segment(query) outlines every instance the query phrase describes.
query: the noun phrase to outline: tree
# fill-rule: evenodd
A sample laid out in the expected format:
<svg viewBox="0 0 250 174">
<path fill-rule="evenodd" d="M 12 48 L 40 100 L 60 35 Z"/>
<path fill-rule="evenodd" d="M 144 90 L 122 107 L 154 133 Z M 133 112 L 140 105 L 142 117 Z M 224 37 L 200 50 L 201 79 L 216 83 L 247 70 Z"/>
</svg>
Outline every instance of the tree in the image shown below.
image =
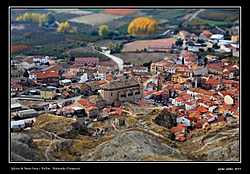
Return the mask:
<svg viewBox="0 0 250 174">
<path fill-rule="evenodd" d="M 70 56 L 69 61 L 75 61 L 75 57 L 74 56 Z"/>
<path fill-rule="evenodd" d="M 90 36 L 99 36 L 99 35 L 98 31 L 94 30 L 93 31 L 92 30 L 90 34 L 92 35 Z"/>
<path fill-rule="evenodd" d="M 99 36 L 103 37 L 104 38 L 108 36 L 109 32 L 109 27 L 106 25 L 100 25 L 99 30 Z"/>
<path fill-rule="evenodd" d="M 29 77 L 29 74 L 27 68 L 23 74 L 23 77 Z"/>
<path fill-rule="evenodd" d="M 55 17 L 53 16 L 51 12 L 48 12 L 45 17 L 45 23 L 47 23 L 49 25 L 53 24 L 55 21 Z"/>
<path fill-rule="evenodd" d="M 182 27 L 182 23 L 179 23 L 178 26 L 179 29 L 183 28 Z"/>
<path fill-rule="evenodd" d="M 201 39 L 198 39 L 197 42 L 200 43 L 205 43 L 205 40 Z"/>
<path fill-rule="evenodd" d="M 209 58 L 205 57 L 203 58 L 204 66 L 205 67 L 207 65 L 208 59 Z"/>
<path fill-rule="evenodd" d="M 137 36 L 141 37 L 142 36 L 146 36 L 155 34 L 158 29 L 158 25 L 157 21 L 149 18 L 143 17 L 137 17 L 139 18 L 135 18 L 129 25 L 127 30 L 130 35 L 133 36 Z"/>
<path fill-rule="evenodd" d="M 44 26 L 46 22 L 46 14 L 44 14 L 40 16 L 39 19 L 39 26 Z"/>
<path fill-rule="evenodd" d="M 59 23 L 59 25 L 57 29 L 58 32 L 64 32 L 62 33 L 69 32 L 69 30 L 70 26 L 68 22 L 67 21 L 65 22 Z"/>
<path fill-rule="evenodd" d="M 183 40 L 184 39 L 178 38 L 175 43 L 176 46 L 180 46 L 180 48 L 183 44 Z"/>
</svg>

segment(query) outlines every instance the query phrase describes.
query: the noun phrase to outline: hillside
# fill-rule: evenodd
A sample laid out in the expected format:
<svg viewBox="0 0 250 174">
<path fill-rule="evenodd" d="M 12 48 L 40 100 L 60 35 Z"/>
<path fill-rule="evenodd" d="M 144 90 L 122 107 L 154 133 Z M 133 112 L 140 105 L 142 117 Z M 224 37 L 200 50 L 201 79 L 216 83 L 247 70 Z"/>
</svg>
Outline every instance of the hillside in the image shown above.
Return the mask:
<svg viewBox="0 0 250 174">
<path fill-rule="evenodd" d="M 92 161 L 239 161 L 239 127 L 238 123 L 231 125 L 219 125 L 212 131 L 206 132 L 202 129 L 195 131 L 187 136 L 187 141 L 174 143 L 170 138 L 170 132 L 169 128 L 175 125 L 175 115 L 169 112 L 167 108 L 147 107 L 137 106 L 128 102 L 122 105 L 123 112 L 122 115 L 125 116 L 127 124 L 123 126 L 118 126 L 114 124 L 113 120 L 107 120 L 98 122 L 94 122 L 86 127 L 82 125 L 73 119 L 47 114 L 41 115 L 33 125 L 32 129 L 17 133 L 12 133 L 11 138 L 11 161 Z M 93 136 L 96 132 L 102 130 L 106 133 L 99 136 Z M 16 150 L 18 146 L 22 146 L 22 150 Z"/>
</svg>

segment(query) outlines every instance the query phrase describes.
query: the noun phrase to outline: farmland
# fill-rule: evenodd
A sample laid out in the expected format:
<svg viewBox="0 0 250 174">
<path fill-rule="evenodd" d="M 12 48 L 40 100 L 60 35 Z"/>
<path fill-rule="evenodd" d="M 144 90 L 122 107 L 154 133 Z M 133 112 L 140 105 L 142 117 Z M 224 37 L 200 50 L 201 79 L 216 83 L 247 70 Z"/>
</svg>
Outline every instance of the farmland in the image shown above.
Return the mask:
<svg viewBox="0 0 250 174">
<path fill-rule="evenodd" d="M 75 22 L 88 24 L 92 26 L 97 26 L 108 22 L 114 20 L 124 17 L 120 15 L 105 14 L 101 13 L 94 13 L 92 14 L 91 14 L 83 16 L 78 17 L 71 19 L 67 20 L 70 21 Z"/>
<path fill-rule="evenodd" d="M 99 12 L 102 13 L 109 14 L 122 15 L 127 15 L 132 14 L 139 11 L 138 9 L 106 9 Z"/>
<path fill-rule="evenodd" d="M 56 12 L 57 13 L 67 13 L 81 15 L 85 15 L 93 13 L 94 12 L 82 10 L 76 9 L 50 9 Z"/>
<path fill-rule="evenodd" d="M 144 53 L 145 52 L 137 53 L 127 52 L 125 53 L 114 53 L 113 55 L 118 57 L 122 59 L 123 59 L 123 61 L 132 63 L 135 66 L 141 66 L 145 63 L 152 61 L 154 63 L 162 60 L 166 57 L 173 54 L 165 52 L 159 53 L 161 52 Z"/>
<path fill-rule="evenodd" d="M 213 20 L 201 20 L 208 24 L 213 25 L 226 25 L 230 23 L 230 22 L 219 21 Z"/>
<path fill-rule="evenodd" d="M 162 42 L 168 42 L 175 43 L 176 39 L 177 38 L 172 37 L 170 38 L 163 39 L 149 40 L 140 40 L 129 43 L 123 45 L 123 48 L 121 52 L 132 52 L 136 50 L 136 49 L 140 50 L 146 48 L 147 48 L 148 43 L 153 41 L 153 42 L 157 41 Z"/>
</svg>

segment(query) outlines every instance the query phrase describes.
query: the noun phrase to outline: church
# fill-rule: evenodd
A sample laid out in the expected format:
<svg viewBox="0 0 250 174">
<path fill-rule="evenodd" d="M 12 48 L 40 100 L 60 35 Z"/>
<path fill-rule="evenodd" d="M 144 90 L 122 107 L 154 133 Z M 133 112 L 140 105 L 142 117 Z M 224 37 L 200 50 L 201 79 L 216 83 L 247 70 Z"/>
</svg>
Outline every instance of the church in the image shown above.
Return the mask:
<svg viewBox="0 0 250 174">
<path fill-rule="evenodd" d="M 119 100 L 122 102 L 128 101 L 135 102 L 143 98 L 143 85 L 142 81 L 140 77 L 137 78 L 133 77 L 127 77 L 125 78 L 118 78 L 105 84 L 100 87 L 101 92 L 101 96 L 105 99 L 106 103 L 106 105 L 112 105 L 115 100 Z"/>
</svg>

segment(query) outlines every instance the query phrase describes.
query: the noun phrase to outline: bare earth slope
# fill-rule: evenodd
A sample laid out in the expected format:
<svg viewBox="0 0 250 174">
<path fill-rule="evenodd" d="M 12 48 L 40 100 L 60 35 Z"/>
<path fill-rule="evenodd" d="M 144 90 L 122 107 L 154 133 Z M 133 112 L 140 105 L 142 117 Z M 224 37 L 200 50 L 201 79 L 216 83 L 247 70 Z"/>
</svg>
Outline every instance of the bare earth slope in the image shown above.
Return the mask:
<svg viewBox="0 0 250 174">
<path fill-rule="evenodd" d="M 105 122 L 94 122 L 91 127 L 84 126 L 73 119 L 47 114 L 40 116 L 33 125 L 32 129 L 24 131 L 20 133 L 11 133 L 11 160 L 14 161 L 103 161 L 239 161 L 240 152 L 239 141 L 239 123 L 224 125 L 219 125 L 214 128 L 215 132 L 207 132 L 202 129 L 195 131 L 187 136 L 187 141 L 176 143 L 176 146 L 172 146 L 174 142 L 169 138 L 170 133 L 169 128 L 175 124 L 175 115 L 168 112 L 168 108 L 153 107 L 149 106 L 139 107 L 131 103 L 124 103 L 121 107 L 126 120 L 126 125 L 122 126 L 113 125 L 113 120 L 105 120 Z M 98 136 L 89 136 L 96 131 L 103 128 L 106 130 L 104 135 Z"/>
</svg>

